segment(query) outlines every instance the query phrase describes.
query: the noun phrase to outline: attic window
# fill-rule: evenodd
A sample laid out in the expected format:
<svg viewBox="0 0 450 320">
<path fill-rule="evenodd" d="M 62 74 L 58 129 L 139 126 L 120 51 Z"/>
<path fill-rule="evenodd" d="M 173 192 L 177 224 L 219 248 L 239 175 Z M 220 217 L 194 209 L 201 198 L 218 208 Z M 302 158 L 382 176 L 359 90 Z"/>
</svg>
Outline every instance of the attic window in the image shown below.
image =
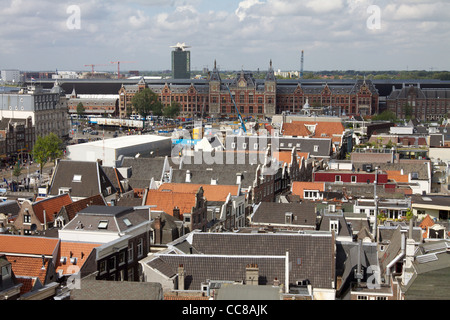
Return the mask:
<svg viewBox="0 0 450 320">
<path fill-rule="evenodd" d="M 123 221 L 127 227 L 130 227 L 132 224 L 128 218 L 124 218 Z"/>
<path fill-rule="evenodd" d="M 81 182 L 81 180 L 82 176 L 80 175 L 74 175 L 73 178 L 73 182 Z"/>
<path fill-rule="evenodd" d="M 98 225 L 98 229 L 107 229 L 108 223 L 108 221 L 102 220 L 100 221 L 99 221 Z"/>
</svg>

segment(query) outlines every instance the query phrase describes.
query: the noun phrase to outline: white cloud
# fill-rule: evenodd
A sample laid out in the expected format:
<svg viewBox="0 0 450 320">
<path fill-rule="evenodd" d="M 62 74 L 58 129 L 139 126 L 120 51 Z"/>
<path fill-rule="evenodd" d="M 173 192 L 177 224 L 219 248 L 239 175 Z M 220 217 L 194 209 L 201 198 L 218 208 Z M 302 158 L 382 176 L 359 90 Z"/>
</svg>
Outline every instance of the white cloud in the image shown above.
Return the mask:
<svg viewBox="0 0 450 320">
<path fill-rule="evenodd" d="M 227 0 L 227 6 L 220 0 L 76 0 L 81 9 L 81 30 L 68 30 L 66 26 L 68 2 L 48 0 L 8 0 L 0 11 L 0 38 L 7 49 L 0 52 L 1 67 L 18 67 L 25 62 L 28 69 L 36 65 L 66 64 L 75 67 L 88 63 L 102 63 L 102 60 L 118 59 L 143 61 L 136 69 L 161 69 L 170 68 L 170 46 L 180 41 L 192 46 L 192 62 L 198 66 L 209 65 L 217 58 L 220 65 L 237 68 L 243 65 L 249 68 L 264 68 L 272 57 L 276 68 L 292 69 L 299 64 L 299 53 L 303 48 L 307 56 L 307 66 L 320 70 L 328 65 L 337 68 L 351 68 L 359 52 L 365 52 L 360 64 L 369 63 L 383 68 L 387 60 L 402 63 L 402 49 L 411 50 L 411 45 L 424 54 L 422 60 L 431 59 L 431 53 L 448 52 L 449 44 L 441 40 L 450 38 L 450 2 L 439 0 L 250 0 Z M 370 15 L 367 11 L 367 7 L 374 4 L 381 8 L 381 30 L 368 30 L 366 22 Z M 397 48 L 397 53 L 390 56 L 380 48 Z M 433 58 L 443 66 L 447 65 L 446 58 L 439 59 Z M 82 52 L 78 55 L 73 55 L 66 59 L 67 52 Z M 213 6 L 220 1 L 220 10 Z M 424 62 L 417 60 L 418 65 Z"/>
<path fill-rule="evenodd" d="M 247 17 L 249 9 L 256 5 L 261 5 L 262 3 L 258 0 L 245 0 L 241 2 L 240 2 L 237 9 L 235 11 L 236 16 L 239 18 L 239 21 L 242 21 Z"/>
</svg>

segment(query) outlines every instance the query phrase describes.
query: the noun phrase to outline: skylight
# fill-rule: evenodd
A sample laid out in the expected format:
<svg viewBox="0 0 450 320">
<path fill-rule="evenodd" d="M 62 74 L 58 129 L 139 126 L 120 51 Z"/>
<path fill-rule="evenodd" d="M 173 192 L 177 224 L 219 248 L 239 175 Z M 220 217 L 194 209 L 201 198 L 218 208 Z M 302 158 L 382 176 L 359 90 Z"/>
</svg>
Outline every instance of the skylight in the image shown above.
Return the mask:
<svg viewBox="0 0 450 320">
<path fill-rule="evenodd" d="M 127 227 L 131 226 L 132 224 L 128 218 L 124 218 L 123 221 Z"/>
<path fill-rule="evenodd" d="M 98 229 L 107 229 L 108 223 L 108 221 L 102 220 L 100 221 L 99 221 L 98 225 Z"/>
<path fill-rule="evenodd" d="M 74 175 L 73 178 L 73 182 L 81 182 L 81 180 L 82 176 L 80 175 Z"/>
</svg>

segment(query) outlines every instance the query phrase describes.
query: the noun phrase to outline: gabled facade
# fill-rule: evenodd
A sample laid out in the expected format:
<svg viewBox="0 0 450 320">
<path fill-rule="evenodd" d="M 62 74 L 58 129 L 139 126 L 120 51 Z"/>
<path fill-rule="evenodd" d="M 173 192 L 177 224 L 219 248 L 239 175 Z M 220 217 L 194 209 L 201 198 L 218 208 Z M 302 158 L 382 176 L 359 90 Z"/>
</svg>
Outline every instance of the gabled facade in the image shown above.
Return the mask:
<svg viewBox="0 0 450 320">
<path fill-rule="evenodd" d="M 56 216 L 60 212 L 61 208 L 72 203 L 72 200 L 69 194 L 62 194 L 57 196 L 44 199 L 33 203 L 27 200 L 22 203 L 20 211 L 14 222 L 15 229 L 19 231 L 21 235 L 35 235 L 54 227 Z"/>
</svg>

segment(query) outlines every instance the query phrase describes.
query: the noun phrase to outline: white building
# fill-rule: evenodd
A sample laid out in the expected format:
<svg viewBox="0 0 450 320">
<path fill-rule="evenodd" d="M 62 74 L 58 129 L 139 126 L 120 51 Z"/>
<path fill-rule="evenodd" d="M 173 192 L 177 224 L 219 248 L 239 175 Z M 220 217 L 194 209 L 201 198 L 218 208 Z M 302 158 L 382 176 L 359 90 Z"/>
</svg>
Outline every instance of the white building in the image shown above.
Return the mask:
<svg viewBox="0 0 450 320">
<path fill-rule="evenodd" d="M 61 138 L 68 134 L 69 126 L 67 107 L 67 102 L 62 89 L 56 81 L 54 87 L 50 90 L 37 86 L 30 86 L 26 88 L 21 88 L 19 92 L 0 93 L 0 119 L 4 118 L 15 119 L 27 119 L 31 116 L 32 123 L 35 127 L 36 137 L 47 135 L 52 132 L 56 134 Z"/>
<path fill-rule="evenodd" d="M 101 140 L 93 142 L 67 146 L 67 153 L 68 159 L 78 161 L 94 161 L 101 160 L 104 166 L 118 167 L 120 162 L 119 157 L 132 156 L 132 157 L 139 156 L 147 157 L 152 156 L 167 156 L 171 154 L 172 141 L 170 137 L 166 137 L 154 135 L 133 135 Z"/>
<path fill-rule="evenodd" d="M 7 83 L 18 84 L 20 81 L 20 71 L 17 69 L 7 69 L 5 70 L 1 70 L 1 78 L 3 82 Z"/>
</svg>

